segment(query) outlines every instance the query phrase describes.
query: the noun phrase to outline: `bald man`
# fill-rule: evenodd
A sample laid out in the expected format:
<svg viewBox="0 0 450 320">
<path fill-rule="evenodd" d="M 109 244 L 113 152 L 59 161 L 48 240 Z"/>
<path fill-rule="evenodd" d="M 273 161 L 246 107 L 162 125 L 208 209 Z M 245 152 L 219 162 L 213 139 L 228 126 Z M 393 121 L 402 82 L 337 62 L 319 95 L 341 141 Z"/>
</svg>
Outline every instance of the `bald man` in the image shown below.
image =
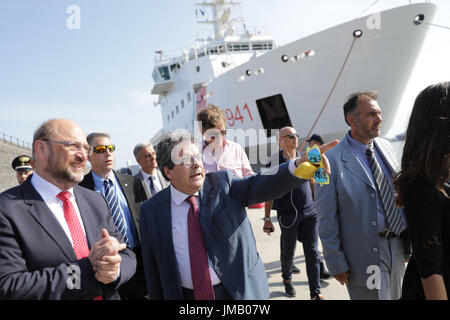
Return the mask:
<svg viewBox="0 0 450 320">
<path fill-rule="evenodd" d="M 0 194 L 0 260 L 0 299 L 118 299 L 117 289 L 130 279 L 135 272 L 136 262 L 134 253 L 127 248 L 115 226 L 105 199 L 99 194 L 76 185 L 84 178 L 84 170 L 89 150 L 85 135 L 81 128 L 71 120 L 63 119 L 52 119 L 42 124 L 34 133 L 33 144 L 34 174 L 21 185 L 10 189 Z"/>
<path fill-rule="evenodd" d="M 285 287 L 285 292 L 288 297 L 295 297 L 296 291 L 292 284 L 292 274 L 295 269 L 293 263 L 296 245 L 297 240 L 302 242 L 305 258 L 311 300 L 322 300 L 323 296 L 321 292 L 320 279 L 320 255 L 318 249 L 318 222 L 309 182 L 298 186 L 288 192 L 279 199 L 265 203 L 265 214 L 263 231 L 269 235 L 275 230 L 270 218 L 270 214 L 272 207 L 276 210 L 279 223 L 281 230 L 280 255 L 283 283 Z M 267 166 L 270 167 L 292 160 L 299 156 L 297 151 L 298 143 L 298 136 L 295 129 L 291 127 L 283 127 L 279 133 L 279 139 L 280 151 L 273 155 L 271 161 Z"/>
</svg>

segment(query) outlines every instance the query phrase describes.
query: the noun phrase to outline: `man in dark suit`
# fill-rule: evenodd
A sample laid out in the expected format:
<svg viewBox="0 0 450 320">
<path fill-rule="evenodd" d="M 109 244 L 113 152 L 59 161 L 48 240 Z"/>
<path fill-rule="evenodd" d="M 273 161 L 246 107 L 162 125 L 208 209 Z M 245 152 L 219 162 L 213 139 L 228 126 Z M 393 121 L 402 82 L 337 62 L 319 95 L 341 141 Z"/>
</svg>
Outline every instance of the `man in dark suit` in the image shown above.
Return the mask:
<svg viewBox="0 0 450 320">
<path fill-rule="evenodd" d="M 171 183 L 170 187 L 164 189 L 148 200 L 141 207 L 140 222 L 142 250 L 146 281 L 150 299 L 267 299 L 270 295 L 264 266 L 256 249 L 256 245 L 251 225 L 247 217 L 245 206 L 280 197 L 289 190 L 301 184 L 308 182 L 293 175 L 296 166 L 305 160 L 306 156 L 291 161 L 262 174 L 236 179 L 228 170 L 211 173 L 205 176 L 201 153 L 188 134 L 171 133 L 165 136 L 157 147 L 158 164 L 164 175 Z M 323 152 L 335 145 L 337 140 L 322 147 Z"/>
<path fill-rule="evenodd" d="M 133 152 L 136 160 L 139 165 L 140 165 L 141 169 L 134 177 L 142 182 L 144 189 L 146 193 L 146 199 L 151 197 L 158 192 L 167 187 L 169 183 L 163 176 L 160 171 L 157 167 L 157 163 L 156 154 L 152 143 L 144 144 L 139 142 L 135 147 Z"/>
<path fill-rule="evenodd" d="M 125 246 L 121 235 L 114 225 L 105 199 L 96 193 L 76 185 L 82 180 L 89 149 L 84 133 L 76 123 L 65 119 L 54 119 L 46 122 L 35 132 L 33 142 L 34 174 L 23 183 L 0 194 L 0 299 L 119 299 L 118 288 L 130 279 L 135 272 L 136 262 L 134 253 Z"/>
<path fill-rule="evenodd" d="M 111 142 L 110 136 L 105 133 L 92 133 L 87 136 L 87 141 L 91 149 L 88 159 L 91 165 L 91 171 L 85 175 L 83 180 L 80 184 L 80 186 L 96 191 L 104 195 L 109 205 L 114 222 L 117 228 L 122 234 L 127 244 L 133 251 L 136 255 L 137 263 L 137 267 L 136 272 L 132 279 L 118 291 L 122 299 L 144 299 L 146 292 L 144 276 L 142 264 L 139 235 L 139 212 L 141 203 L 146 199 L 145 192 L 141 182 L 130 176 L 113 170 L 114 164 L 114 153 L 115 147 Z"/>
</svg>

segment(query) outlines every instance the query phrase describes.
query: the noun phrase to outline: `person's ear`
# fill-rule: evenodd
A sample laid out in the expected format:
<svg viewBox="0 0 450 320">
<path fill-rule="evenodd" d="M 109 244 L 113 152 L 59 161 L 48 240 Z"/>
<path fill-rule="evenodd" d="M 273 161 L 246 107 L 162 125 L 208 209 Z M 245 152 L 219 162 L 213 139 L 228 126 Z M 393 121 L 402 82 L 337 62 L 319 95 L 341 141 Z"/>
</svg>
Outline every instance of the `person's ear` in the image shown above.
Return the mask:
<svg viewBox="0 0 450 320">
<path fill-rule="evenodd" d="M 171 179 L 171 175 L 172 171 L 168 166 L 164 166 L 163 169 L 166 176 L 170 181 Z"/>
</svg>

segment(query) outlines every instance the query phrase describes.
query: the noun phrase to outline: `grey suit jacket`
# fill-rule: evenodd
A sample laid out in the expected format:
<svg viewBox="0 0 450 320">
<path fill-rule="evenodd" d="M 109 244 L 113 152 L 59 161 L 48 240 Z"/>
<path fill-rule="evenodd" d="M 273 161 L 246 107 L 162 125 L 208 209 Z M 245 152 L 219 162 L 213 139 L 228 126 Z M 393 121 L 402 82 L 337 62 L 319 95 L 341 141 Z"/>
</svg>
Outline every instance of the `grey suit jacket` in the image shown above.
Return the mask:
<svg viewBox="0 0 450 320">
<path fill-rule="evenodd" d="M 145 180 L 141 170 L 139 170 L 139 172 L 135 175 L 133 176 L 142 182 L 146 195 L 146 199 L 151 198 L 151 195 L 150 190 L 148 184 Z M 162 188 L 163 189 L 169 186 L 170 182 L 165 179 L 159 169 L 156 169 L 156 172 L 160 182 L 161 182 Z"/>
<path fill-rule="evenodd" d="M 325 154 L 329 160 L 332 172 L 329 185 L 317 186 L 316 206 L 319 217 L 319 232 L 328 269 L 333 276 L 350 270 L 349 287 L 360 287 L 363 292 L 369 275 L 367 268 L 372 265 L 380 266 L 379 239 L 376 187 L 372 183 L 364 168 L 354 154 L 347 140 L 343 139 L 337 146 Z M 377 137 L 374 142 L 390 171 L 394 173 L 398 167 L 393 149 L 389 141 Z M 375 289 L 373 295 L 377 294 Z"/>
</svg>

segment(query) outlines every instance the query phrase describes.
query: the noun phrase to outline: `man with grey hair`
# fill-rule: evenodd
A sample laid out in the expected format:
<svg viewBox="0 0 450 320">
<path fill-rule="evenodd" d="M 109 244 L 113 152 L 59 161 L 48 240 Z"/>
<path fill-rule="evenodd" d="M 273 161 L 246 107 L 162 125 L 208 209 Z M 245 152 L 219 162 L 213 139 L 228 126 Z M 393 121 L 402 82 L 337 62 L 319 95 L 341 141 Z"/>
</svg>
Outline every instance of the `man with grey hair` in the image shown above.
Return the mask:
<svg viewBox="0 0 450 320">
<path fill-rule="evenodd" d="M 245 210 L 246 206 L 280 197 L 292 188 L 309 182 L 294 175 L 295 168 L 307 160 L 306 155 L 289 161 L 276 168 L 272 173 L 258 174 L 238 179 L 228 170 L 213 172 L 205 175 L 200 148 L 193 141 L 191 136 L 171 133 L 163 137 L 156 150 L 158 162 L 163 174 L 170 182 L 170 187 L 164 189 L 148 200 L 141 207 L 140 222 L 142 251 L 146 281 L 150 299 L 218 300 L 241 299 L 268 299 L 269 291 L 265 269 L 257 251 L 253 231 Z M 322 153 L 337 145 L 336 140 L 321 147 Z M 325 167 L 329 171 L 327 160 L 324 156 Z"/>
<path fill-rule="evenodd" d="M 33 156 L 35 172 L 22 184 L 0 194 L 0 300 L 9 299 L 23 300 L 62 299 L 120 299 L 117 290 L 133 276 L 136 266 L 135 254 L 123 242 L 122 236 L 115 226 L 106 202 L 101 195 L 76 185 L 82 180 L 89 149 L 84 132 L 76 123 L 67 119 L 52 119 L 44 123 L 36 130 L 33 141 Z"/>
<path fill-rule="evenodd" d="M 142 182 L 146 193 L 147 199 L 151 197 L 158 192 L 169 185 L 169 183 L 162 175 L 160 171 L 157 167 L 157 163 L 156 154 L 152 143 L 145 144 L 143 143 L 138 143 L 135 147 L 133 152 L 136 160 L 139 165 L 140 165 L 141 169 L 134 177 Z"/>
<path fill-rule="evenodd" d="M 351 299 L 375 300 L 400 299 L 402 280 L 405 268 L 403 241 L 401 237 L 406 227 L 406 221 L 403 212 L 395 207 L 392 182 L 392 176 L 398 166 L 393 149 L 389 141 L 379 138 L 382 121 L 381 109 L 377 101 L 378 94 L 373 91 L 360 91 L 351 95 L 343 105 L 345 121 L 351 129 L 337 147 L 327 153 L 333 173 L 328 184 L 317 188 L 316 204 L 319 215 L 319 231 L 325 259 L 330 272 L 342 285 L 346 285 Z"/>
</svg>

